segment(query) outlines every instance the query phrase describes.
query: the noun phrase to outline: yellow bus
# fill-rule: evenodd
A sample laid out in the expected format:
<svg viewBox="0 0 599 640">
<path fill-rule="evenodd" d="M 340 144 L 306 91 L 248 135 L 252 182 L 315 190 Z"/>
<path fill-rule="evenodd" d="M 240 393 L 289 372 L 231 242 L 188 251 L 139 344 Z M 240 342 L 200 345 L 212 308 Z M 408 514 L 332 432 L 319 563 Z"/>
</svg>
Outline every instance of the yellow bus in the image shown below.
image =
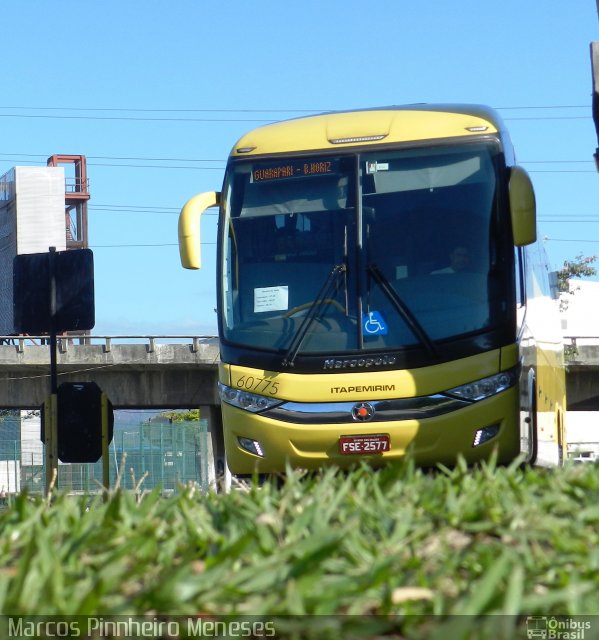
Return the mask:
<svg viewBox="0 0 599 640">
<path fill-rule="evenodd" d="M 565 388 L 562 345 L 555 302 L 549 295 L 548 271 L 536 236 L 535 197 L 528 174 L 516 164 L 510 139 L 497 113 L 484 106 L 417 105 L 320 114 L 262 126 L 243 136 L 231 150 L 221 192 L 200 193 L 184 205 L 179 220 L 180 255 L 184 268 L 200 268 L 200 216 L 207 208 L 219 206 L 217 290 L 220 348 L 219 388 L 227 465 L 233 474 L 272 473 L 291 467 L 313 469 L 331 463 L 345 468 L 365 459 L 375 467 L 411 454 L 418 465 L 453 464 L 460 455 L 471 463 L 488 458 L 494 450 L 502 464 L 523 453 L 529 463 L 560 464 L 564 449 Z"/>
</svg>

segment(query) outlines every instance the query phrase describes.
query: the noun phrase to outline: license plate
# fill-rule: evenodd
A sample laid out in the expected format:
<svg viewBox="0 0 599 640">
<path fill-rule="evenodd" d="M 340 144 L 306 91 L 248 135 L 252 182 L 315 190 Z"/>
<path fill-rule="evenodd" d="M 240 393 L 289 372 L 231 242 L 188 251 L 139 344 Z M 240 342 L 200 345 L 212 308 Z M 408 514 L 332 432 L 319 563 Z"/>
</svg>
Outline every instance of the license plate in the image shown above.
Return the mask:
<svg viewBox="0 0 599 640">
<path fill-rule="evenodd" d="M 390 439 L 388 434 L 377 434 L 375 435 L 363 435 L 341 436 L 339 440 L 339 452 L 344 455 L 367 454 L 381 453 L 390 450 Z"/>
</svg>

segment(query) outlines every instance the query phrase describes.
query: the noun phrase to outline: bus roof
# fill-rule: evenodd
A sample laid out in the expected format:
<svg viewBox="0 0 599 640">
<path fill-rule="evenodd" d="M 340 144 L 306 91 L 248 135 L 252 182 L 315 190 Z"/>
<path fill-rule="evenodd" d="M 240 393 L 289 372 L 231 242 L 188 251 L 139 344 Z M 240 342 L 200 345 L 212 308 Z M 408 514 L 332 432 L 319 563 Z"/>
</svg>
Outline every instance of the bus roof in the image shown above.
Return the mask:
<svg viewBox="0 0 599 640">
<path fill-rule="evenodd" d="M 505 131 L 500 116 L 491 108 L 479 105 L 442 105 L 415 104 L 326 113 L 278 122 L 254 129 L 238 140 L 231 153 L 232 157 L 264 155 L 333 149 L 369 145 L 422 141 L 493 134 L 505 135 Z"/>
</svg>

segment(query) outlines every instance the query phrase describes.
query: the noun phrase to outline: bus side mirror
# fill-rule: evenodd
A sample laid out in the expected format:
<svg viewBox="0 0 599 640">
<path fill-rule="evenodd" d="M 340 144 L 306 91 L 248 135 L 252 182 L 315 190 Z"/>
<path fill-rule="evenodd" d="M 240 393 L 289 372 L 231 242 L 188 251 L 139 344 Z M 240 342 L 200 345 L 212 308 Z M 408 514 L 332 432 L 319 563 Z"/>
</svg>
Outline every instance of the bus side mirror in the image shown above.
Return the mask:
<svg viewBox="0 0 599 640">
<path fill-rule="evenodd" d="M 514 244 L 517 246 L 524 246 L 536 242 L 536 207 L 534 191 L 532 184 L 527 172 L 522 168 L 518 166 L 511 167 L 511 173 L 509 181 L 509 201 Z"/>
<path fill-rule="evenodd" d="M 220 193 L 216 192 L 205 192 L 191 198 L 183 207 L 179 216 L 178 229 L 178 235 L 179 249 L 181 262 L 183 267 L 189 269 L 199 269 L 201 265 L 200 219 L 205 210 L 211 207 L 218 206 L 220 202 Z"/>
</svg>

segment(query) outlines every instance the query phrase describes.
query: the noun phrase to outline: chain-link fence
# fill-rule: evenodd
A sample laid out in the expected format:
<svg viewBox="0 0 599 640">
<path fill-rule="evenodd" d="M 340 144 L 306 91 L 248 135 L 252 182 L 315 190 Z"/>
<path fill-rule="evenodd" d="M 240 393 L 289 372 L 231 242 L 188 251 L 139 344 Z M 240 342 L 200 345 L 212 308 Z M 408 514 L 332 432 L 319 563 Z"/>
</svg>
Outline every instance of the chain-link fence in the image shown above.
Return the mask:
<svg viewBox="0 0 599 640">
<path fill-rule="evenodd" d="M 164 493 L 177 492 L 181 486 L 192 482 L 197 484 L 204 490 L 208 490 L 208 461 L 210 453 L 206 419 L 192 422 L 179 422 L 164 424 L 145 423 L 115 431 L 109 450 L 110 487 L 119 484 L 122 488 L 148 490 L 160 487 Z M 0 494 L 16 493 L 25 489 L 31 493 L 43 492 L 45 487 L 44 448 L 40 440 L 15 440 L 0 441 Z M 102 460 L 93 464 L 59 463 L 57 484 L 59 489 L 74 493 L 99 491 L 103 480 Z"/>
</svg>

